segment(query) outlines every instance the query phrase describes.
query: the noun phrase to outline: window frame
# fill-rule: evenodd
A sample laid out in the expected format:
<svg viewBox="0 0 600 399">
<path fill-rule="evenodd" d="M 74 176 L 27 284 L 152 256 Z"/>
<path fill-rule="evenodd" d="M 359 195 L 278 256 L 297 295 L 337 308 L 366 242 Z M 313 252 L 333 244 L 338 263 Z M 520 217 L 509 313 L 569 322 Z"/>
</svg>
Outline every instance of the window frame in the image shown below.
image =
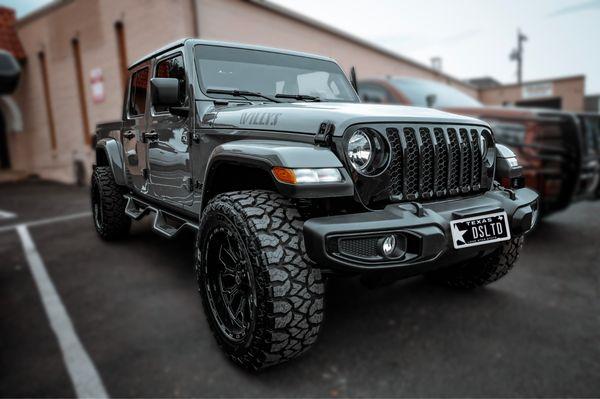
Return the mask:
<svg viewBox="0 0 600 399">
<path fill-rule="evenodd" d="M 127 97 L 126 110 L 127 118 L 132 120 L 142 118 L 146 116 L 148 108 L 148 102 L 149 98 L 148 94 L 150 90 L 150 65 L 147 63 L 143 63 L 138 67 L 130 71 L 128 82 L 128 87 L 127 89 L 128 93 Z M 148 69 L 148 79 L 146 83 L 146 87 L 145 106 L 144 112 L 140 114 L 131 114 L 132 87 L 133 83 L 133 76 L 145 69 Z"/>
<path fill-rule="evenodd" d="M 156 74 L 158 69 L 158 65 L 162 62 L 176 57 L 181 56 L 183 63 L 184 68 L 185 82 L 186 93 L 183 101 L 183 105 L 185 104 L 188 97 L 187 87 L 188 85 L 187 72 L 187 68 L 185 64 L 185 58 L 183 53 L 180 48 L 176 50 L 178 51 L 168 53 L 159 57 L 154 58 L 152 69 L 152 75 L 149 79 L 149 83 L 152 78 L 157 77 Z M 150 90 L 150 115 L 153 117 L 168 115 L 171 115 L 168 109 L 164 111 L 157 111 L 152 103 L 152 90 Z"/>
</svg>

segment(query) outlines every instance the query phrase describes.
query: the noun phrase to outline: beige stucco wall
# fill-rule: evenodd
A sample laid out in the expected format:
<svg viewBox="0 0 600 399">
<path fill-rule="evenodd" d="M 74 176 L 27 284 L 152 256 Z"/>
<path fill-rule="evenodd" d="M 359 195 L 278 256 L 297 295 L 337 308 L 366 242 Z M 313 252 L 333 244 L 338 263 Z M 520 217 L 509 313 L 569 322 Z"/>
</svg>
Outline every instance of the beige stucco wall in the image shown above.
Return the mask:
<svg viewBox="0 0 600 399">
<path fill-rule="evenodd" d="M 549 80 L 552 84 L 553 94 L 551 98 L 558 97 L 562 98 L 562 107 L 564 110 L 581 112 L 584 111 L 584 100 L 585 78 L 582 76 L 565 79 Z M 492 105 L 513 104 L 518 101 L 523 100 L 522 91 L 522 87 L 518 85 L 509 85 L 495 88 L 484 89 L 480 90 L 479 97 L 480 101 L 486 104 Z M 544 98 L 533 98 L 529 100 L 543 100 Z"/>
<path fill-rule="evenodd" d="M 12 168 L 37 174 L 42 177 L 68 182 L 74 179 L 73 162 L 75 158 L 84 160 L 89 167 L 93 159 L 91 149 L 86 146 L 81 117 L 71 40 L 75 37 L 79 37 L 84 77 L 86 99 L 90 125 L 87 134 L 91 134 L 96 123 L 120 118 L 121 105 L 123 100 L 114 23 L 120 21 L 124 22 L 128 63 L 149 52 L 176 39 L 190 35 L 194 28 L 190 1 L 146 0 L 142 2 L 111 0 L 75 0 L 31 20 L 26 20 L 19 24 L 18 33 L 28 57 L 23 71 L 21 83 L 14 97 L 21 108 L 24 119 L 24 132 L 9 135 Z M 57 138 L 57 149 L 52 151 L 46 110 L 44 100 L 40 64 L 37 53 L 42 50 L 46 53 L 48 74 Z M 92 103 L 89 73 L 94 68 L 102 68 L 106 100 L 97 104 Z"/>
<path fill-rule="evenodd" d="M 471 86 L 451 80 L 427 70 L 399 60 L 367 47 L 329 32 L 292 19 L 250 2 L 235 0 L 195 0 L 197 4 L 199 33 L 201 38 L 206 39 L 248 43 L 307 52 L 328 56 L 337 60 L 347 73 L 355 65 L 359 78 L 380 77 L 392 75 L 417 77 L 438 80 L 456 86 L 476 98 L 478 92 Z"/>
</svg>

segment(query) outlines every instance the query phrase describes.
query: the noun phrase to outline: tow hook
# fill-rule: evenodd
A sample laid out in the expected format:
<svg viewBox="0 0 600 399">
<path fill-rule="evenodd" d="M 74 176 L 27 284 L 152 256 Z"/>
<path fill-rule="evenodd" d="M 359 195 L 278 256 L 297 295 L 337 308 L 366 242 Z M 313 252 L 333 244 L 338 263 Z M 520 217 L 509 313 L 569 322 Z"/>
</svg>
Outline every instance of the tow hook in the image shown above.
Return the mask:
<svg viewBox="0 0 600 399">
<path fill-rule="evenodd" d="M 501 191 L 506 192 L 509 196 L 512 201 L 516 200 L 516 194 L 514 190 L 506 188 L 507 187 L 502 186 L 499 182 L 494 180 L 493 184 L 494 186 L 494 188 L 498 189 Z"/>
<path fill-rule="evenodd" d="M 417 202 L 407 202 L 406 204 L 400 205 L 398 207 L 404 210 L 410 211 L 410 210 L 405 208 L 404 205 L 411 205 L 415 208 L 413 213 L 419 218 L 425 216 L 425 210 L 421 204 Z"/>
</svg>

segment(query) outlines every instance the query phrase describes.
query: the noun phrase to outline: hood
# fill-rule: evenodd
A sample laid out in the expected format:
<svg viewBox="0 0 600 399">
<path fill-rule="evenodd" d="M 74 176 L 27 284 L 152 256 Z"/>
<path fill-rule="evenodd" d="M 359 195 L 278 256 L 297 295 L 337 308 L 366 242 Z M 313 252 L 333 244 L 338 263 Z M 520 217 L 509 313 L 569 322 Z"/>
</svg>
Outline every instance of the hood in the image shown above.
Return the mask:
<svg viewBox="0 0 600 399">
<path fill-rule="evenodd" d="M 335 135 L 340 137 L 348 127 L 355 124 L 370 123 L 435 123 L 488 125 L 484 122 L 470 117 L 457 115 L 433 109 L 427 108 L 405 106 L 355 103 L 309 103 L 299 102 L 297 103 L 284 103 L 232 106 L 213 109 L 211 117 L 211 127 L 218 128 L 253 129 L 315 134 L 318 130 L 321 123 L 325 121 L 332 122 L 335 126 Z"/>
</svg>

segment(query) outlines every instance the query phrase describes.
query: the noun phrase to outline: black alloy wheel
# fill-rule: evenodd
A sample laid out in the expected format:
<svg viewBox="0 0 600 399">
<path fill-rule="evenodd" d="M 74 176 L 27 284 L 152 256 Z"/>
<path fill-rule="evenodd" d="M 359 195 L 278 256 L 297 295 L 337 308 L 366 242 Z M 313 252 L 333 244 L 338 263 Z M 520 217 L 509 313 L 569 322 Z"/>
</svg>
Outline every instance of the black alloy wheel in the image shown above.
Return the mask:
<svg viewBox="0 0 600 399">
<path fill-rule="evenodd" d="M 212 230 L 207 239 L 207 244 L 203 261 L 205 279 L 204 283 L 209 306 L 215 321 L 222 334 L 229 340 L 236 343 L 243 343 L 250 337 L 255 325 L 256 303 L 256 292 L 251 264 L 246 250 L 238 233 L 232 227 L 230 220 L 221 220 L 219 226 Z"/>
</svg>

